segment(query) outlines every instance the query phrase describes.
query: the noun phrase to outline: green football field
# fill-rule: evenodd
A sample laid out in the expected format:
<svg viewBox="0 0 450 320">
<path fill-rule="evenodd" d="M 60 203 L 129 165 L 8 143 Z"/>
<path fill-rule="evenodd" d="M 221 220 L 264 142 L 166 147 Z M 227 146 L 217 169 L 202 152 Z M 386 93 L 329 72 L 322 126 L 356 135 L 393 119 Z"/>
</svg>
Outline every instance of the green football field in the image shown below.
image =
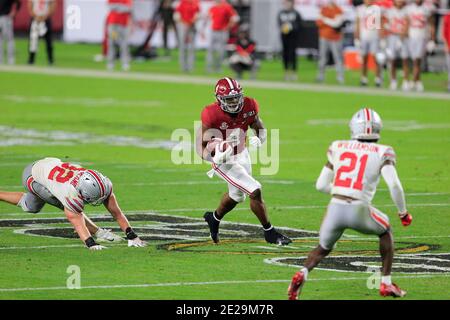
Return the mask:
<svg viewBox="0 0 450 320">
<path fill-rule="evenodd" d="M 327 146 L 334 140 L 349 138 L 348 119 L 362 106 L 372 106 L 384 119 L 383 143 L 394 146 L 398 157 L 398 170 L 406 193 L 409 210 L 415 219 L 408 229 L 401 225 L 385 184 L 381 182 L 373 204 L 390 216 L 396 242 L 396 255 L 393 280 L 409 293 L 404 299 L 450 299 L 450 119 L 449 100 L 444 98 L 391 97 L 384 94 L 338 93 L 260 88 L 250 85 L 245 87 L 245 93 L 258 99 L 261 109 L 260 114 L 268 129 L 279 129 L 279 167 L 273 175 L 262 174 L 263 170 L 278 163 L 256 163 L 253 168 L 255 177 L 262 183 L 264 196 L 272 223 L 294 239 L 293 245 L 282 247 L 265 243 L 262 231 L 246 202 L 227 215 L 221 227 L 221 245 L 212 245 L 202 216 L 205 211 L 215 209 L 226 186 L 220 179 L 207 177 L 208 164 L 175 164 L 172 157 L 191 151 L 195 121 L 199 120 L 201 109 L 213 100 L 213 85 L 160 81 L 121 79 L 110 79 L 106 76 L 49 75 L 38 72 L 0 72 L 0 190 L 21 191 L 21 174 L 24 167 L 34 160 L 49 156 L 56 157 L 101 171 L 111 179 L 120 204 L 136 230 L 150 245 L 146 248 L 128 248 L 125 243 L 107 244 L 109 250 L 90 252 L 76 238 L 62 212 L 47 205 L 40 214 L 25 214 L 19 208 L 0 202 L 0 299 L 287 299 L 286 290 L 291 277 L 309 251 L 317 244 L 319 228 L 329 197 L 316 191 L 313 185 L 326 159 Z M 312 272 L 303 290 L 302 299 L 380 299 L 376 284 L 379 261 L 377 238 L 348 231 L 319 269 Z M 88 207 L 86 212 L 98 225 L 119 230 L 103 207 Z M 80 268 L 81 289 L 67 289 L 72 270 Z M 179 145 L 171 138 L 177 128 L 191 133 L 191 140 Z"/>
</svg>

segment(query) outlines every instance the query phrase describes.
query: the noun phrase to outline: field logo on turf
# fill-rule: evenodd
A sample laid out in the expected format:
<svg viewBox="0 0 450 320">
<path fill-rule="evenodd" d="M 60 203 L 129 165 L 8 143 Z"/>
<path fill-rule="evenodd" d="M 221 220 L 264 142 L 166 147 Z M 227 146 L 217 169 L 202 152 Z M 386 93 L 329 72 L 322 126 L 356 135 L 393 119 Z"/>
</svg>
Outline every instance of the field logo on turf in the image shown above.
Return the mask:
<svg viewBox="0 0 450 320">
<path fill-rule="evenodd" d="M 67 269 L 66 268 L 66 273 L 70 275 L 69 276 L 66 281 L 66 287 L 69 289 L 81 289 L 81 270 L 79 266 L 77 265 L 69 265 Z"/>
<path fill-rule="evenodd" d="M 265 243 L 261 225 L 223 221 L 220 227 L 221 245 L 214 245 L 210 238 L 208 227 L 203 219 L 181 216 L 150 212 L 137 212 L 128 216 L 140 238 L 147 241 L 158 250 L 189 252 L 197 254 L 259 256 L 266 263 L 279 266 L 299 268 L 303 263 L 311 249 L 317 246 L 319 232 L 297 228 L 277 227 L 281 232 L 293 240 L 292 244 L 288 246 L 276 246 Z M 365 239 L 347 236 L 340 240 L 333 253 L 322 261 L 317 269 L 340 272 L 348 272 L 369 273 L 367 285 L 376 286 L 380 263 L 378 244 L 378 239 Z M 418 242 L 410 239 L 396 241 L 396 252 L 393 263 L 393 272 L 397 273 L 418 274 L 437 274 L 450 273 L 450 253 L 441 252 L 441 246 L 437 244 Z M 26 219 L 0 219 L 0 228 L 14 228 L 14 233 L 23 235 L 74 240 L 78 238 L 72 226 L 67 222 L 65 217 L 41 218 L 34 217 Z M 122 232 L 110 215 L 90 216 L 92 221 L 98 223 L 118 234 Z M 68 272 L 67 286 L 71 288 L 78 288 L 80 284 L 80 269 L 76 266 L 69 266 Z M 8 250 L 0 245 L 0 250 Z"/>
<path fill-rule="evenodd" d="M 240 152 L 243 148 L 239 143 L 247 143 L 248 139 L 245 138 L 246 134 L 242 129 L 226 129 L 222 131 L 218 129 L 209 129 L 201 134 L 201 127 L 202 125 L 200 121 L 194 121 L 194 137 L 188 129 L 182 128 L 175 129 L 172 133 L 171 140 L 174 144 L 171 154 L 171 162 L 177 165 L 202 164 L 207 162 L 200 157 L 203 142 L 209 141 L 213 138 L 219 138 L 228 142 Z M 278 128 L 269 130 L 260 130 L 259 136 L 265 136 L 266 140 L 262 145 L 258 146 L 248 145 L 248 150 L 250 154 L 251 164 L 260 164 L 260 175 L 264 175 L 268 176 L 277 174 L 279 170 L 280 154 L 280 136 Z"/>
</svg>

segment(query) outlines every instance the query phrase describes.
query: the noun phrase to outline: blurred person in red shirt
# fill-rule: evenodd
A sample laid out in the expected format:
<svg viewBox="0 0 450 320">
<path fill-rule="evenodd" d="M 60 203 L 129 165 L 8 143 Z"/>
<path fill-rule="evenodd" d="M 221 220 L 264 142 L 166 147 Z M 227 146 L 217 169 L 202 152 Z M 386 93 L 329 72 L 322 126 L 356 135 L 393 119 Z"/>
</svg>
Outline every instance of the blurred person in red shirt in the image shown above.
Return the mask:
<svg viewBox="0 0 450 320">
<path fill-rule="evenodd" d="M 255 57 L 256 49 L 256 44 L 250 37 L 249 26 L 245 24 L 240 27 L 238 32 L 237 39 L 235 46 L 235 50 L 229 59 L 231 69 L 236 72 L 237 80 L 242 79 L 242 75 L 244 71 L 250 71 L 250 78 L 255 80 L 257 71 L 259 66 L 258 62 Z"/>
<path fill-rule="evenodd" d="M 445 48 L 448 73 L 448 92 L 450 92 L 450 12 L 448 12 L 444 17 L 443 23 L 442 36 L 443 40 L 445 44 Z"/>
<path fill-rule="evenodd" d="M 132 0 L 108 0 L 109 14 L 107 20 L 108 21 L 107 26 L 108 40 L 107 49 L 107 67 L 109 71 L 114 69 L 116 54 L 116 45 L 119 46 L 120 52 L 120 57 L 122 65 L 122 70 L 127 71 L 130 69 L 130 55 L 128 42 L 129 40 L 130 28 L 132 17 L 131 18 L 132 10 Z"/>
<path fill-rule="evenodd" d="M 328 0 L 326 4 L 321 7 L 319 19 L 316 22 L 319 32 L 319 70 L 317 78 L 317 82 L 323 82 L 329 52 L 331 52 L 336 67 L 337 79 L 340 84 L 344 83 L 344 74 L 342 54 L 343 49 L 342 44 L 342 40 L 343 36 L 342 29 L 344 22 L 343 10 L 332 0 Z"/>
<path fill-rule="evenodd" d="M 181 0 L 175 10 L 174 18 L 177 23 L 177 27 L 179 39 L 178 41 L 179 45 L 179 56 L 180 66 L 183 72 L 189 72 L 193 71 L 195 59 L 195 35 L 196 33 L 195 24 L 199 16 L 200 9 L 198 0 Z"/>
<path fill-rule="evenodd" d="M 215 4 L 209 9 L 208 15 L 211 21 L 211 36 L 208 49 L 207 58 L 207 73 L 215 72 L 222 73 L 222 65 L 224 58 L 230 30 L 239 20 L 239 16 L 232 6 L 225 0 L 215 0 Z"/>
</svg>

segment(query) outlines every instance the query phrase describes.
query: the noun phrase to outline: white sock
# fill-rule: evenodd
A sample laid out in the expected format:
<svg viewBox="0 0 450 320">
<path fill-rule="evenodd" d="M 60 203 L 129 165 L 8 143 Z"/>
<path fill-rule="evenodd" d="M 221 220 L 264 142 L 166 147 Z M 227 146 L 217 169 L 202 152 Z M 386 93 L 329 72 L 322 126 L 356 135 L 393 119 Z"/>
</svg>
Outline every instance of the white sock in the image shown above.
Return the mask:
<svg viewBox="0 0 450 320">
<path fill-rule="evenodd" d="M 305 267 L 304 267 L 300 270 L 304 275 L 305 282 L 307 279 L 309 270 L 308 272 L 308 269 Z"/>
<path fill-rule="evenodd" d="M 382 279 L 381 280 L 383 284 L 390 285 L 392 284 L 391 280 L 391 276 L 390 275 L 388 276 L 382 276 Z"/>
</svg>

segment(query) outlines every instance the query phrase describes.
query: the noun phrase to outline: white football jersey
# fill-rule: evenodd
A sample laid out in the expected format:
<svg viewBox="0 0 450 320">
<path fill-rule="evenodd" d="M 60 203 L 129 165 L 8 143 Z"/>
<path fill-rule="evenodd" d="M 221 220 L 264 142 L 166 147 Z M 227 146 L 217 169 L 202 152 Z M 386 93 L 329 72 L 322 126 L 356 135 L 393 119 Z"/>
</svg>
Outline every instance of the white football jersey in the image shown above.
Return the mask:
<svg viewBox="0 0 450 320">
<path fill-rule="evenodd" d="M 370 204 L 376 192 L 376 189 L 380 179 L 381 171 L 382 166 L 387 159 L 395 163 L 396 157 L 392 147 L 374 143 L 366 143 L 353 140 L 345 140 L 343 141 L 336 141 L 332 143 L 328 151 L 328 161 L 333 165 L 334 177 L 332 189 L 331 193 L 349 197 L 360 200 Z"/>
<path fill-rule="evenodd" d="M 395 34 L 399 34 L 403 33 L 406 27 L 407 23 L 407 14 L 406 7 L 400 8 L 393 7 L 389 9 L 386 12 L 385 16 L 387 20 L 387 29 L 390 33 Z"/>
<path fill-rule="evenodd" d="M 32 175 L 35 181 L 42 185 L 49 190 L 51 194 L 57 198 L 64 206 L 64 207 L 73 212 L 78 213 L 83 212 L 84 206 L 83 200 L 76 189 L 75 186 L 80 176 L 85 169 L 77 165 L 69 163 L 63 163 L 60 159 L 54 158 L 45 158 L 36 162 L 33 166 L 32 171 Z"/>
<path fill-rule="evenodd" d="M 380 7 L 375 5 L 369 6 L 363 4 L 358 6 L 356 10 L 356 14 L 359 19 L 359 28 L 360 36 L 361 40 L 374 40 L 378 39 L 379 35 L 379 31 L 381 27 L 381 18 L 382 12 Z"/>
<path fill-rule="evenodd" d="M 409 22 L 409 37 L 413 39 L 423 39 L 427 37 L 428 25 L 428 20 L 431 15 L 431 11 L 429 7 L 423 4 L 419 6 L 415 3 L 407 5 L 406 9 Z"/>
</svg>

